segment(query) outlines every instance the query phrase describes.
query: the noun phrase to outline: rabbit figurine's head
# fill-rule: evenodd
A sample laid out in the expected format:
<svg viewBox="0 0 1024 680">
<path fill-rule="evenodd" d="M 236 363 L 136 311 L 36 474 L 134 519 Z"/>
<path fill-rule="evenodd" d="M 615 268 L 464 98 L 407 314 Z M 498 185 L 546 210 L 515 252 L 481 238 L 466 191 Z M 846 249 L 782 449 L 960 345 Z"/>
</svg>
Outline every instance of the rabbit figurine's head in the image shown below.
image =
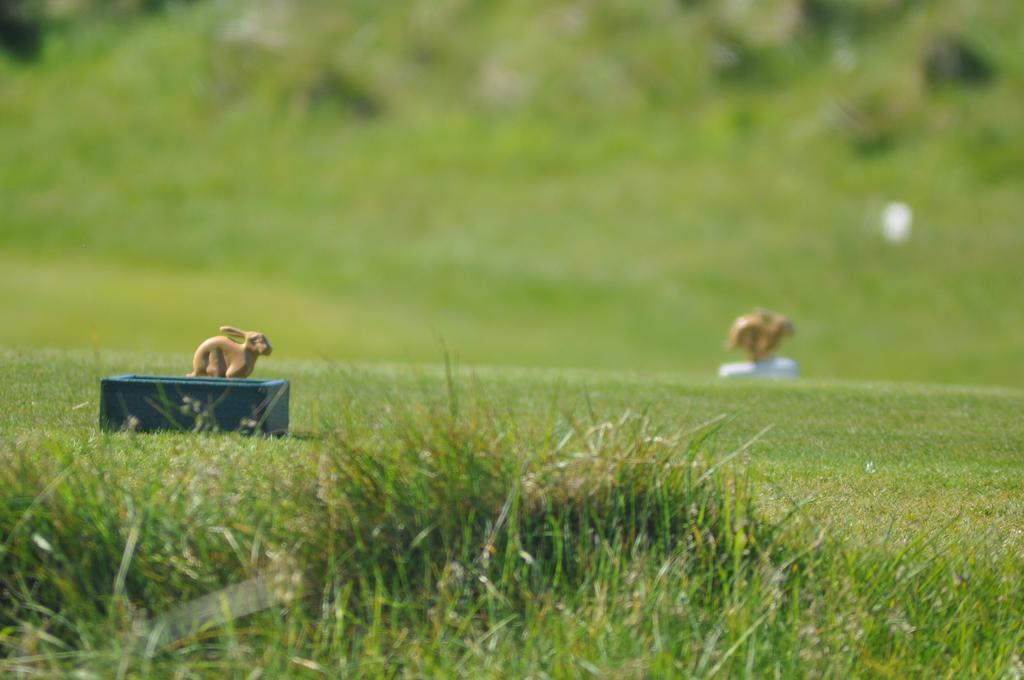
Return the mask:
<svg viewBox="0 0 1024 680">
<path fill-rule="evenodd" d="M 273 349 L 271 344 L 265 335 L 261 332 L 249 331 L 242 331 L 234 327 L 228 326 L 221 326 L 220 331 L 230 338 L 240 342 L 258 355 L 271 355 Z"/>
</svg>

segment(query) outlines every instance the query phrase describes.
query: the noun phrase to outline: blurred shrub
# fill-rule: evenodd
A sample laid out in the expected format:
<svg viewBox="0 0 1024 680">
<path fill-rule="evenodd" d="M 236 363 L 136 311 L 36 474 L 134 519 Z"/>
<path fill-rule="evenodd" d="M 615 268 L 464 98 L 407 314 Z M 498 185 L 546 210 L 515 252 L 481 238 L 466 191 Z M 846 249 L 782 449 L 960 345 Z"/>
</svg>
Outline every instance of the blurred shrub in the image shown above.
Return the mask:
<svg viewBox="0 0 1024 680">
<path fill-rule="evenodd" d="M 922 68 L 926 79 L 930 85 L 937 86 L 949 83 L 959 83 L 971 85 L 985 84 L 993 75 L 993 68 L 982 55 L 962 38 L 944 35 L 932 39 L 928 45 L 923 59 Z"/>
<path fill-rule="evenodd" d="M 232 96 L 254 91 L 261 92 L 292 110 L 304 112 L 316 109 L 334 109 L 361 118 L 372 118 L 386 109 L 384 99 L 373 87 L 373 71 L 365 54 L 350 57 L 357 26 L 348 12 L 339 8 L 313 3 L 306 5 L 275 0 L 246 4 L 240 13 L 221 27 L 212 50 L 213 81 L 219 95 Z"/>
<path fill-rule="evenodd" d="M 890 150 L 897 140 L 899 129 L 899 121 L 883 94 L 873 93 L 853 100 L 838 100 L 833 102 L 830 114 L 831 122 L 859 153 L 867 155 L 880 153 Z"/>
<path fill-rule="evenodd" d="M 51 0 L 47 3 L 46 12 L 47 16 L 52 17 L 70 19 L 93 15 L 127 16 L 157 11 L 174 4 L 188 4 L 199 0 Z"/>
<path fill-rule="evenodd" d="M 820 33 L 827 32 L 846 33 L 850 34 L 887 25 L 900 16 L 911 6 L 920 0 L 800 0 L 800 11 L 803 22 L 809 31 Z"/>
<path fill-rule="evenodd" d="M 42 47 L 44 14 L 41 4 L 36 0 L 0 0 L 0 47 L 16 57 L 24 59 L 32 59 L 38 55 Z"/>
<path fill-rule="evenodd" d="M 355 78 L 337 68 L 328 68 L 313 75 L 313 78 L 300 89 L 298 96 L 303 108 L 324 108 L 333 107 L 349 112 L 358 118 L 372 118 L 382 111 L 382 104 L 370 91 Z"/>
<path fill-rule="evenodd" d="M 904 74 L 903 63 L 932 85 L 947 82 L 985 82 L 993 69 L 976 50 L 959 38 L 937 38 L 922 57 L 909 13 L 924 0 L 679 0 L 663 3 L 636 3 L 625 0 L 498 1 L 482 3 L 471 0 L 418 0 L 410 3 L 332 2 L 325 0 L 256 0 L 201 3 L 199 13 L 212 38 L 207 56 L 210 92 L 215 98 L 264 97 L 274 106 L 298 113 L 321 111 L 366 120 L 394 112 L 464 110 L 496 115 L 527 113 L 540 116 L 648 110 L 684 110 L 723 85 L 738 89 L 778 88 L 832 64 L 857 81 L 870 70 L 876 89 L 891 95 L 843 93 L 835 124 L 861 149 L 884 149 L 908 110 L 891 86 Z M 191 0 L 0 0 L 0 19 L 7 21 L 23 55 L 37 52 L 45 14 L 49 21 L 70 23 L 88 16 L 122 17 L 148 13 Z M 861 52 L 886 55 L 854 75 Z M 871 29 L 878 45 L 867 50 L 863 33 Z M 842 88 L 864 92 L 865 82 L 852 82 Z M 27 12 L 35 3 L 46 3 L 43 15 Z M 23 18 L 32 15 L 37 22 L 25 28 Z"/>
<path fill-rule="evenodd" d="M 737 40 L 755 48 L 782 47 L 796 39 L 800 30 L 802 19 L 800 3 L 796 0 L 762 0 L 758 2 L 740 2 L 733 0 L 719 3 L 710 8 L 711 18 L 718 31 L 730 34 Z"/>
<path fill-rule="evenodd" d="M 568 110 L 641 107 L 684 99 L 699 86 L 692 63 L 700 58 L 701 48 L 692 34 L 695 22 L 686 20 L 674 5 L 648 7 L 614 2 L 564 5 L 553 7 L 497 3 L 483 7 L 457 0 L 427 5 L 365 7 L 265 0 L 247 5 L 223 26 L 214 53 L 215 80 L 223 93 L 263 88 L 304 110 L 338 105 L 359 117 L 372 117 L 394 109 L 468 107 L 495 113 L 528 110 L 544 113 Z"/>
<path fill-rule="evenodd" d="M 32 59 L 38 56 L 42 48 L 47 28 L 54 24 L 69 23 L 96 16 L 130 16 L 158 11 L 170 5 L 194 2 L 199 0 L 0 0 L 0 48 L 19 58 Z"/>
<path fill-rule="evenodd" d="M 924 107 L 920 82 L 913 70 L 897 69 L 888 78 L 869 83 L 852 86 L 850 91 L 833 101 L 829 110 L 830 123 L 852 146 L 857 153 L 864 155 L 873 155 L 888 152 L 909 132 L 919 123 Z"/>
</svg>

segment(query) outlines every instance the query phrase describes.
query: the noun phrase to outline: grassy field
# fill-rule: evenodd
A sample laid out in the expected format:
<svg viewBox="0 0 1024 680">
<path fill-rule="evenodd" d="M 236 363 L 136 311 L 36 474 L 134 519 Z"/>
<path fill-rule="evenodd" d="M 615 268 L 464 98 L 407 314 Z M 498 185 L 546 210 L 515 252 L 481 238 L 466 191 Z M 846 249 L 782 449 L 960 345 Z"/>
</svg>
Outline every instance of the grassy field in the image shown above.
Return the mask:
<svg viewBox="0 0 1024 680">
<path fill-rule="evenodd" d="M 0 188 L 0 304 L 2 345 L 181 352 L 224 323 L 264 330 L 288 357 L 436 362 L 442 340 L 468 364 L 714 373 L 730 320 L 758 305 L 793 315 L 799 329 L 789 348 L 813 377 L 1021 386 L 1024 370 L 1017 356 L 1022 328 L 1019 262 L 1024 242 L 1016 217 L 1024 153 L 1016 115 L 1021 95 L 1020 12 L 1014 3 L 817 3 L 836 12 L 778 35 L 759 35 L 751 26 L 776 26 L 772 16 L 719 16 L 714 6 L 683 3 L 634 8 L 609 0 L 556 11 L 539 3 L 494 3 L 485 10 L 461 2 L 339 8 L 316 3 L 279 22 L 266 3 L 193 3 L 142 16 L 91 18 L 56 25 L 37 61 L 21 62 L 0 56 Z M 951 33 L 978 49 L 995 74 L 984 85 L 930 84 L 921 65 L 931 41 Z M 881 209 L 890 200 L 907 201 L 915 210 L 914 236 L 903 245 L 885 242 L 877 228 Z M 734 75 L 711 58 L 724 50 L 743 51 L 752 71 Z M 782 16 L 792 1 L 764 4 Z"/>
<path fill-rule="evenodd" d="M 206 0 L 19 0 L 0 6 L 0 44 L 7 45 L 12 16 L 41 11 L 39 51 L 0 49 L 0 675 L 106 677 L 973 677 L 1024 676 L 1024 504 L 1024 384 L 1020 206 L 1024 153 L 1018 113 L 1024 100 L 1023 12 L 1018 1 L 788 0 L 659 3 L 432 0 L 405 3 Z M 292 436 L 271 441 L 226 435 L 100 433 L 97 424 L 99 378 L 119 373 L 186 374 L 191 350 L 223 324 L 265 331 L 276 348 L 255 375 L 292 380 Z M 798 332 L 782 349 L 802 363 L 802 380 L 775 385 L 714 381 L 730 321 L 759 305 L 792 315 Z M 904 243 L 883 239 L 879 215 L 892 200 L 913 207 L 913 233 Z"/>
<path fill-rule="evenodd" d="M 260 377 L 287 376 L 293 381 L 293 437 L 273 441 L 232 436 L 99 434 L 96 427 L 98 377 L 121 372 L 181 373 L 187 355 L 4 352 L 0 363 L 3 496 L 0 611 L 3 670 L 90 677 L 201 674 L 444 676 L 604 675 L 793 676 L 817 675 L 1006 677 L 1020 671 L 1024 603 L 1017 580 L 1022 564 L 1021 503 L 1024 394 L 1016 390 L 832 383 L 740 385 L 610 373 L 391 368 L 264 360 Z M 222 613 L 249 607 L 266 610 L 233 620 Z M 195 602 L 207 593 L 220 593 L 221 602 Z"/>
</svg>

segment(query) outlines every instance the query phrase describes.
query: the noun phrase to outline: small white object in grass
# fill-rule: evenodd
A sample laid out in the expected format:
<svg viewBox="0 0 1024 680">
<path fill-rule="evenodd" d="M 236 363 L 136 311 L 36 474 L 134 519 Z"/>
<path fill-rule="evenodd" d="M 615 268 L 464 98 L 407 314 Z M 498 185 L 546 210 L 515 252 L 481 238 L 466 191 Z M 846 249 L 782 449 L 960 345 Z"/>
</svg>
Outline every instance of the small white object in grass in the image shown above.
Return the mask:
<svg viewBox="0 0 1024 680">
<path fill-rule="evenodd" d="M 865 464 L 865 471 L 869 474 L 874 474 L 876 471 L 876 465 L 870 461 Z"/>
<path fill-rule="evenodd" d="M 896 201 L 886 205 L 882 214 L 882 232 L 885 239 L 894 243 L 900 243 L 908 240 L 911 234 L 913 215 L 911 208 L 906 203 Z"/>
</svg>

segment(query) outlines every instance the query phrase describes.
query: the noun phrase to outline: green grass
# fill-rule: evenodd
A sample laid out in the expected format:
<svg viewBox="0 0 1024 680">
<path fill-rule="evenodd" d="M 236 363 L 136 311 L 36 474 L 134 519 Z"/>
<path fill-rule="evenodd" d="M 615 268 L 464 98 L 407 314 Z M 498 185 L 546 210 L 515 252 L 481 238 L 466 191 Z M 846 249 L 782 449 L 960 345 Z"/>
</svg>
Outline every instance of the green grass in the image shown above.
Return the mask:
<svg viewBox="0 0 1024 680">
<path fill-rule="evenodd" d="M 286 3 L 287 15 L 263 15 L 272 2 L 102 3 L 51 3 L 45 48 L 37 60 L 0 60 L 0 674 L 94 677 L 456 677 L 1020 677 L 1024 671 L 1022 462 L 1024 446 L 1019 204 L 1024 140 L 1018 132 L 1024 15 L 1016 2 L 593 2 L 555 7 L 546 2 Z M 265 331 L 276 346 L 256 375 L 292 380 L 292 436 L 277 441 L 214 435 L 100 433 L 97 424 L 99 378 L 118 373 L 185 374 L 191 349 L 223 323 Z M 783 350 L 800 361 L 805 378 L 784 385 L 713 381 L 728 323 L 757 305 L 791 314 L 798 330 Z M 962 37 L 993 67 L 989 83 L 928 85 L 920 65 L 932 39 Z M 898 246 L 880 238 L 878 214 L 893 199 L 914 207 L 914 236 Z M 435 365 L 450 351 L 456 370 Z"/>
<path fill-rule="evenodd" d="M 1021 393 L 1015 390 L 831 383 L 738 385 L 611 373 L 474 370 L 413 369 L 265 360 L 258 375 L 291 377 L 293 437 L 269 440 L 225 436 L 100 434 L 96 427 L 98 377 L 124 371 L 179 374 L 187 355 L 6 353 L 0 363 L 3 492 L 0 615 L 5 670 L 136 676 L 241 673 L 259 669 L 267 676 L 356 673 L 368 675 L 631 675 L 920 675 L 1000 677 L 1017 672 L 1024 629 L 1020 588 Z M 274 601 L 265 611 L 194 631 L 183 603 L 241 582 Z"/>
<path fill-rule="evenodd" d="M 0 144 L 3 148 L 0 301 L 0 344 L 185 352 L 222 323 L 261 328 L 290 357 L 431 362 L 443 341 L 468 364 L 666 371 L 708 376 L 727 355 L 721 346 L 730 320 L 758 305 L 792 314 L 799 331 L 787 348 L 813 377 L 1019 386 L 1024 378 L 1016 339 L 1024 326 L 1017 300 L 1022 233 L 1016 222 L 1022 149 L 1017 127 L 1020 12 L 1008 1 L 967 9 L 947 3 L 912 3 L 885 19 L 880 27 L 844 35 L 859 61 L 850 73 L 836 66 L 832 39 L 800 32 L 789 40 L 743 35 L 744 19 L 673 5 L 631 9 L 609 0 L 585 10 L 582 34 L 565 37 L 574 18 L 532 3 L 499 3 L 475 10 L 459 2 L 436 8 L 310 9 L 294 19 L 303 38 L 278 54 L 224 41 L 223 34 L 247 9 L 234 3 L 198 3 L 135 19 L 86 19 L 51 32 L 45 54 L 35 63 L 0 62 Z M 952 30 L 981 47 L 998 75 L 985 87 L 927 88 L 918 68 L 928 40 Z M 708 56 L 722 31 L 750 43 L 766 72 L 738 81 L 716 76 Z M 308 102 L 324 73 L 363 82 L 380 102 L 379 113 L 364 119 L 341 104 Z M 901 247 L 882 241 L 876 224 L 884 202 L 899 199 L 915 207 L 915 236 Z M 534 84 L 527 99 L 491 101 L 482 95 L 491 68 L 511 70 Z M 867 152 L 839 112 L 844 106 L 893 138 L 889 147 Z"/>
</svg>

